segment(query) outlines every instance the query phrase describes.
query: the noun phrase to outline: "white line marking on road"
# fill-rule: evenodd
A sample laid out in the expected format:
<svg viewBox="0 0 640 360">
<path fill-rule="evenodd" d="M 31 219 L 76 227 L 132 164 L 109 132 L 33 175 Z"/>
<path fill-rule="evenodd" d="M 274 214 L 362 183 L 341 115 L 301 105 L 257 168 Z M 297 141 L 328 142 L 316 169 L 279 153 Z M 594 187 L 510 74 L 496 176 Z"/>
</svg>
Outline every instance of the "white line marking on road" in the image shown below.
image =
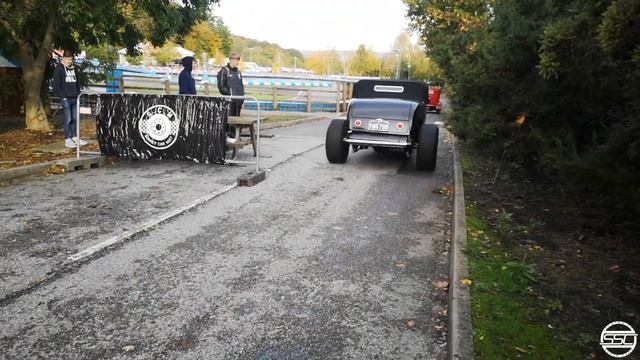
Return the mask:
<svg viewBox="0 0 640 360">
<path fill-rule="evenodd" d="M 143 223 L 137 226 L 133 229 L 112 237 L 104 241 L 72 255 L 67 258 L 70 262 L 74 262 L 91 255 L 114 244 L 131 237 L 138 233 L 148 230 L 150 228 L 193 208 L 227 192 L 237 187 L 237 183 L 236 183 L 197 199 L 186 205 L 161 215 L 158 217 Z"/>
</svg>

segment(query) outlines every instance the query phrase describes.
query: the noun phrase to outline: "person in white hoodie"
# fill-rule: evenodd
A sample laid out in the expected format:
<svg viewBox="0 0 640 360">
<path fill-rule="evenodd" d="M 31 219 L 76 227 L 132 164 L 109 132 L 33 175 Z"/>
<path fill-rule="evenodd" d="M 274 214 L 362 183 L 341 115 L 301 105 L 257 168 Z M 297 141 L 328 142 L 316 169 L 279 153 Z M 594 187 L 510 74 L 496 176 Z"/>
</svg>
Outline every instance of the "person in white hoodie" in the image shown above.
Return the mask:
<svg viewBox="0 0 640 360">
<path fill-rule="evenodd" d="M 74 66 L 74 57 L 71 51 L 65 50 L 63 54 L 63 61 L 55 68 L 53 76 L 53 95 L 60 97 L 64 115 L 63 129 L 64 129 L 65 146 L 69 148 L 75 148 L 78 143 L 82 146 L 87 144 L 87 142 L 78 138 L 76 133 L 77 109 L 77 96 L 81 93 L 76 70 Z"/>
</svg>

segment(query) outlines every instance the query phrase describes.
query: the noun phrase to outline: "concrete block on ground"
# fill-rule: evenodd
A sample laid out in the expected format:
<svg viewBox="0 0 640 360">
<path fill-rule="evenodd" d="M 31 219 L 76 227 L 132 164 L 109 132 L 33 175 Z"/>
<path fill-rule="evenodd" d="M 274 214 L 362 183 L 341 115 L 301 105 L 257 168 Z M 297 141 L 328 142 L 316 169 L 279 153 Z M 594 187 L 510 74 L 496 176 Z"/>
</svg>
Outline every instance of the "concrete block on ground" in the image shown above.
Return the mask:
<svg viewBox="0 0 640 360">
<path fill-rule="evenodd" d="M 266 179 L 266 175 L 265 171 L 261 171 L 257 172 L 249 172 L 249 173 L 238 176 L 238 186 L 249 186 L 247 187 L 253 186 L 261 182 Z"/>
<path fill-rule="evenodd" d="M 76 149 L 67 148 L 64 143 L 64 141 L 55 142 L 50 144 L 41 145 L 36 147 L 32 149 L 31 153 L 40 153 L 63 154 L 68 153 Z"/>
<path fill-rule="evenodd" d="M 71 152 L 76 150 L 76 148 L 67 148 L 64 141 L 60 141 L 52 143 L 41 145 L 35 147 L 30 151 L 33 153 L 43 153 L 62 154 Z M 84 139 L 90 144 L 97 144 L 97 140 Z"/>
<path fill-rule="evenodd" d="M 102 166 L 105 164 L 106 158 L 105 156 L 87 156 L 89 157 L 73 158 L 63 159 L 57 161 L 57 164 L 61 166 L 68 172 L 79 170 L 86 170 Z"/>
</svg>

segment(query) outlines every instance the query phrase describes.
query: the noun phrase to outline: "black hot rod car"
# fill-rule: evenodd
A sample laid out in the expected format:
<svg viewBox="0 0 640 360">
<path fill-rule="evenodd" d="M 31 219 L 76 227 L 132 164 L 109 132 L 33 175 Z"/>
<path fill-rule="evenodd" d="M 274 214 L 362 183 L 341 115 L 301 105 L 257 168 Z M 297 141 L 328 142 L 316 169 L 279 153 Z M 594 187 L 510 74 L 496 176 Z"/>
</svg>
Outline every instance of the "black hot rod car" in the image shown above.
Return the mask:
<svg viewBox="0 0 640 360">
<path fill-rule="evenodd" d="M 416 169 L 434 171 L 436 163 L 439 132 L 437 125 L 425 123 L 428 103 L 428 88 L 426 83 L 415 81 L 374 80 L 360 80 L 353 87 L 353 97 L 349 105 L 346 119 L 333 119 L 327 131 L 325 146 L 327 159 L 332 163 L 344 163 L 347 159 L 350 145 L 355 151 L 371 147 L 378 152 L 390 148 L 404 151 L 408 156 L 416 148 Z"/>
</svg>

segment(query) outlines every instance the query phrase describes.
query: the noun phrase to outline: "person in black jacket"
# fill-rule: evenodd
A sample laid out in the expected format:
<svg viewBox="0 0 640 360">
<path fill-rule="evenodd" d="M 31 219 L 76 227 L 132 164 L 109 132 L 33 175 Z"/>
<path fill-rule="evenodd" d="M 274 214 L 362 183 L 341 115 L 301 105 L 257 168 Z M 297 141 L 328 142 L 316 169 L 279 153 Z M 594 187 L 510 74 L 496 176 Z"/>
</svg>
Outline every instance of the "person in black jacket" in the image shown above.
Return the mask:
<svg viewBox="0 0 640 360">
<path fill-rule="evenodd" d="M 219 90 L 222 95 L 243 96 L 244 94 L 244 87 L 240 70 L 238 68 L 240 57 L 235 51 L 230 56 L 228 64 L 220 70 L 217 77 L 218 83 L 217 85 Z M 244 100 L 238 99 L 232 99 L 229 115 L 232 116 L 239 116 Z"/>
<path fill-rule="evenodd" d="M 74 66 L 74 54 L 66 49 L 63 53 L 62 63 L 58 64 L 53 75 L 53 95 L 59 97 L 62 105 L 64 116 L 63 128 L 66 147 L 72 148 L 76 147 L 78 143 L 82 146 L 88 143 L 82 140 L 77 137 L 76 129 L 77 115 L 77 97 L 80 93 L 80 87 L 76 70 Z"/>
<path fill-rule="evenodd" d="M 190 56 L 186 56 L 181 61 L 183 68 L 179 75 L 179 94 L 184 95 L 196 95 L 197 93 L 195 85 L 195 80 L 192 75 L 192 71 L 194 62 L 194 57 Z"/>
</svg>

